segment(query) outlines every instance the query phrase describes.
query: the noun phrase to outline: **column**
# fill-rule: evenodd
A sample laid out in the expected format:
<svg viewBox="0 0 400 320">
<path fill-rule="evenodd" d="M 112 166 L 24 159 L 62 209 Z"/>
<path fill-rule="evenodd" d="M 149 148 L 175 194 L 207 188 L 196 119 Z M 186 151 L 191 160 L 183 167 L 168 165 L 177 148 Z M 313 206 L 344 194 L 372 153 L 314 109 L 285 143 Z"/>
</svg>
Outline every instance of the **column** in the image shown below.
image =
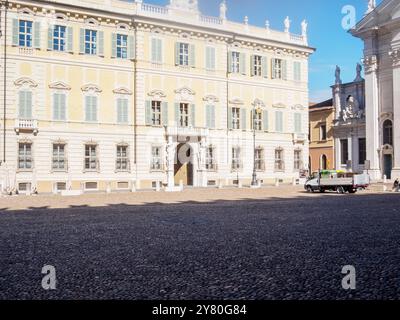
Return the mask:
<svg viewBox="0 0 400 320">
<path fill-rule="evenodd" d="M 335 168 L 336 170 L 340 170 L 341 168 L 341 146 L 340 139 L 336 138 L 335 141 L 335 147 L 334 145 L 335 151 Z"/>
<path fill-rule="evenodd" d="M 175 153 L 175 149 L 172 136 L 168 136 L 167 155 L 166 164 L 167 162 L 167 172 L 168 178 L 167 176 L 168 189 L 171 190 L 175 187 L 174 176 Z"/>
<path fill-rule="evenodd" d="M 347 170 L 348 171 L 353 172 L 354 164 L 353 159 L 353 136 L 351 135 L 348 139 L 347 137 L 348 145 L 348 160 L 351 161 L 351 166 L 350 168 L 346 168 Z"/>
<path fill-rule="evenodd" d="M 365 81 L 366 103 L 366 133 L 367 149 L 366 147 L 367 158 L 370 162 L 370 168 L 369 173 L 372 181 L 381 180 L 382 178 L 382 173 L 380 167 L 379 150 L 380 146 L 379 139 L 379 103 L 378 80 L 377 74 L 378 68 L 378 59 L 376 55 L 365 57 L 364 61 L 365 69 Z"/>
<path fill-rule="evenodd" d="M 400 178 L 400 49 L 392 52 L 391 55 L 393 59 L 393 148 L 394 154 L 392 175 L 392 179 Z"/>
<path fill-rule="evenodd" d="M 359 173 L 359 145 L 358 136 L 352 136 L 352 168 L 353 172 L 358 173 Z"/>
</svg>

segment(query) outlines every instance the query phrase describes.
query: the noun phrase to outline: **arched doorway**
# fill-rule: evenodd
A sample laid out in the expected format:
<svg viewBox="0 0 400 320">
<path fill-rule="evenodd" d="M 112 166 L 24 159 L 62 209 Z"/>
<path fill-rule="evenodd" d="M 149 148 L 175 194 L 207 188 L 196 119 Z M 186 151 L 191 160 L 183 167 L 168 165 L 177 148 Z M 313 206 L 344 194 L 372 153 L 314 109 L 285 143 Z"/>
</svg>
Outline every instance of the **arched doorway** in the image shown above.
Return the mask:
<svg viewBox="0 0 400 320">
<path fill-rule="evenodd" d="M 327 170 L 327 157 L 326 155 L 322 155 L 321 158 L 321 170 Z"/>
<path fill-rule="evenodd" d="M 182 180 L 184 186 L 193 186 L 193 151 L 190 145 L 186 143 L 182 143 L 178 145 L 177 150 L 176 162 L 174 166 L 174 179 L 175 185 L 179 185 Z"/>
</svg>

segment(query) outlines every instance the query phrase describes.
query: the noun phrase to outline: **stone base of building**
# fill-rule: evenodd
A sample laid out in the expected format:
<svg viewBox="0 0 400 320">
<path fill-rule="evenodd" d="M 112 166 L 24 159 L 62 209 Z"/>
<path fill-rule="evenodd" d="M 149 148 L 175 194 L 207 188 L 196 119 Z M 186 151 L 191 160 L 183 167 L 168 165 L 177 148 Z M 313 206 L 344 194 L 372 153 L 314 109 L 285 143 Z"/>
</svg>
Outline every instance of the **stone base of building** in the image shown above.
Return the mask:
<svg viewBox="0 0 400 320">
<path fill-rule="evenodd" d="M 391 179 L 393 180 L 400 179 L 400 168 L 394 168 L 392 171 L 391 175 Z"/>
<path fill-rule="evenodd" d="M 383 180 L 381 171 L 378 169 L 374 169 L 370 170 L 366 170 L 363 172 L 369 174 L 371 181 L 371 182 L 375 183 L 376 182 L 382 182 Z"/>
</svg>

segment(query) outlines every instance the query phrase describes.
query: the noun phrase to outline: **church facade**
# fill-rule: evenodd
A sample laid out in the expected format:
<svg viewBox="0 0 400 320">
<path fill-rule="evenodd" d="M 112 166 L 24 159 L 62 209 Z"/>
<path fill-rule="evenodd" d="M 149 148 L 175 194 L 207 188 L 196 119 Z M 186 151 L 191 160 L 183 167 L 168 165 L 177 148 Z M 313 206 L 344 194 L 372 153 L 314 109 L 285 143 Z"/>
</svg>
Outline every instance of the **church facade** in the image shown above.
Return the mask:
<svg viewBox="0 0 400 320">
<path fill-rule="evenodd" d="M 291 22 L 288 17 L 283 23 L 283 31 L 271 30 L 267 21 L 264 28 L 251 26 L 247 17 L 240 23 L 228 21 L 226 1 L 221 2 L 219 17 L 203 16 L 199 10 L 197 0 L 173 0 L 165 7 L 150 5 L 138 0 L 132 3 L 115 0 L 68 0 L 37 1 L 13 0 L 2 6 L 1 71 L 1 101 L 5 101 L 1 122 L 0 153 L 1 157 L 0 182 L 2 191 L 51 193 L 67 190 L 85 191 L 117 191 L 165 187 L 167 191 L 183 185 L 199 187 L 218 185 L 249 184 L 255 167 L 258 183 L 293 182 L 308 166 L 308 57 L 315 50 L 308 46 L 306 21 L 302 22 L 302 35 L 290 33 Z"/>
<path fill-rule="evenodd" d="M 375 0 L 370 0 L 367 13 L 351 32 L 354 36 L 363 40 L 365 45 L 364 50 L 366 103 L 366 121 L 367 159 L 369 163 L 369 172 L 374 180 L 379 180 L 385 177 L 395 179 L 400 177 L 400 61 L 400 3 L 396 0 L 384 0 L 377 6 Z"/>
</svg>

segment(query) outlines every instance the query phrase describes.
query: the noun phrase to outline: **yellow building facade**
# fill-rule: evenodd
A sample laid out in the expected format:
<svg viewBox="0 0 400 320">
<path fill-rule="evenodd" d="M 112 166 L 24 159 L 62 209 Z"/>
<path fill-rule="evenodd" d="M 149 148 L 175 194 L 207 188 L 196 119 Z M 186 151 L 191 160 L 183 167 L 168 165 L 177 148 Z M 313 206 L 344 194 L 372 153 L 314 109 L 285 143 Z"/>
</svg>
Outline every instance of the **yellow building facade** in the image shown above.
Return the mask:
<svg viewBox="0 0 400 320">
<path fill-rule="evenodd" d="M 131 190 L 164 187 L 169 191 L 183 185 L 199 187 L 250 183 L 255 166 L 259 183 L 289 182 L 299 178 L 300 171 L 308 167 L 308 57 L 314 50 L 307 45 L 306 21 L 302 23 L 303 35 L 290 34 L 290 19 L 285 20 L 285 31 L 250 26 L 247 17 L 243 24 L 226 20 L 227 7 L 224 1 L 220 6 L 220 17 L 204 17 L 198 10 L 197 1 L 171 1 L 167 7 L 154 6 L 137 1 L 133 3 L 109 0 L 54 0 L 50 1 L 9 1 L 8 7 L 2 6 L 1 71 L 4 75 L 0 100 L 5 102 L 5 111 L 1 121 L 1 187 L 3 191 L 51 193 L 68 190 L 78 192 Z"/>
</svg>

